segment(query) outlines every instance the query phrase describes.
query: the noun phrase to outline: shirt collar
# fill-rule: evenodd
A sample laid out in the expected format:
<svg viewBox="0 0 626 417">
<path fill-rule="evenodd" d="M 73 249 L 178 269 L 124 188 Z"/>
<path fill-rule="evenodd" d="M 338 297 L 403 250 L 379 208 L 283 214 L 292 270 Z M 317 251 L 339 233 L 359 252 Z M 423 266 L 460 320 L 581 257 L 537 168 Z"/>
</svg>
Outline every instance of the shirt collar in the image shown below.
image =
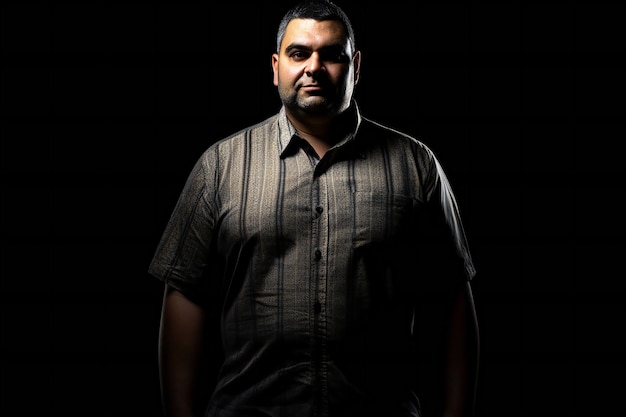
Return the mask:
<svg viewBox="0 0 626 417">
<path fill-rule="evenodd" d="M 290 154 L 291 150 L 295 147 L 299 147 L 299 142 L 304 139 L 297 135 L 296 130 L 287 117 L 285 108 L 282 106 L 277 115 L 279 149 L 281 158 L 283 158 Z M 342 146 L 354 140 L 362 120 L 361 114 L 357 103 L 353 100 L 348 111 L 353 113 L 353 127 L 343 140 L 337 143 L 334 148 Z"/>
</svg>

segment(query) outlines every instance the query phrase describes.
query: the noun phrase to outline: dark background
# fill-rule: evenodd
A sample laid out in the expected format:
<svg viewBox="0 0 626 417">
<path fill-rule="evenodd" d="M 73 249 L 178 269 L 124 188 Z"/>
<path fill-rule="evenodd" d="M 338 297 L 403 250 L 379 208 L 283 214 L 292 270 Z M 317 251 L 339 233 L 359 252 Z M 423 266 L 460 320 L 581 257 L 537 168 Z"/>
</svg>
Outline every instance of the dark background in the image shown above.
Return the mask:
<svg viewBox="0 0 626 417">
<path fill-rule="evenodd" d="M 202 151 L 215 140 L 272 114 L 279 108 L 270 66 L 276 26 L 288 2 L 191 4 L 128 2 L 121 4 L 5 4 L 2 8 L 2 239 L 1 415 L 160 416 L 156 353 L 162 285 L 145 271 L 187 174 Z M 358 47 L 363 51 L 362 78 L 356 92 L 363 114 L 414 135 L 430 146 L 441 159 L 456 192 L 479 273 L 473 287 L 481 330 L 482 344 L 477 416 L 614 415 L 626 411 L 624 320 L 624 151 L 624 66 L 625 6 L 597 4 L 444 4 L 439 3 L 356 5 L 340 2 L 354 21 Z"/>
</svg>

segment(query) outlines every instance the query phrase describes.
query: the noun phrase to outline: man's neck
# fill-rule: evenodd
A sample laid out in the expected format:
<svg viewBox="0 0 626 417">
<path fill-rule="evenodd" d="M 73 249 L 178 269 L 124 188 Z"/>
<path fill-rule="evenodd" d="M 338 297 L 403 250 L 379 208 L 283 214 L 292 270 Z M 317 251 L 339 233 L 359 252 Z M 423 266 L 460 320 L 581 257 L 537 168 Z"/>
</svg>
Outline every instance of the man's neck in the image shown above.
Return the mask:
<svg viewBox="0 0 626 417">
<path fill-rule="evenodd" d="M 320 158 L 333 146 L 344 138 L 349 129 L 349 124 L 346 124 L 349 114 L 347 113 L 331 118 L 327 117 L 321 118 L 309 117 L 305 120 L 299 119 L 295 117 L 287 111 L 287 116 L 296 130 L 297 134 L 309 143 L 316 152 Z"/>
</svg>

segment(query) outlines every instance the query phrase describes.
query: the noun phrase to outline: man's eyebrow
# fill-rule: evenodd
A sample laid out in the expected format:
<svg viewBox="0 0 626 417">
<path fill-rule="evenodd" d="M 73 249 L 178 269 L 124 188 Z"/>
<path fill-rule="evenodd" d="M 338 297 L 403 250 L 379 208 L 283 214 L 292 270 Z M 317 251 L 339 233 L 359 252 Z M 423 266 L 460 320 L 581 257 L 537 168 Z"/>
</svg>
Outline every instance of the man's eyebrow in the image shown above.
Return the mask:
<svg viewBox="0 0 626 417">
<path fill-rule="evenodd" d="M 285 52 L 288 53 L 294 50 L 311 50 L 311 48 L 304 45 L 298 44 L 290 44 L 285 48 Z"/>
<path fill-rule="evenodd" d="M 289 44 L 285 49 L 285 53 L 289 53 L 295 50 L 303 50 L 310 51 L 313 49 L 308 46 L 301 44 Z M 344 51 L 344 45 L 339 43 L 328 45 L 321 47 L 319 51 Z"/>
</svg>

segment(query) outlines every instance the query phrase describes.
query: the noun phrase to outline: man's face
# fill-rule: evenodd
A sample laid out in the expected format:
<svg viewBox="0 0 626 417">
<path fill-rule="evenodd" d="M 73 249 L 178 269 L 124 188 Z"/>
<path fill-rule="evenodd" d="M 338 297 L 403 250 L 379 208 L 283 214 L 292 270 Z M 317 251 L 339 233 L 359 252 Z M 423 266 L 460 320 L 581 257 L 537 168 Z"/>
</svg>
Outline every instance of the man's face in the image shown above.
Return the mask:
<svg viewBox="0 0 626 417">
<path fill-rule="evenodd" d="M 280 49 L 280 53 L 272 55 L 272 64 L 274 75 L 273 84 L 278 87 L 279 96 L 289 112 L 295 115 L 316 116 L 333 116 L 343 111 L 349 106 L 359 74 L 360 54 L 353 51 L 342 23 L 335 21 L 318 21 L 311 19 L 294 19 L 288 24 Z"/>
</svg>

